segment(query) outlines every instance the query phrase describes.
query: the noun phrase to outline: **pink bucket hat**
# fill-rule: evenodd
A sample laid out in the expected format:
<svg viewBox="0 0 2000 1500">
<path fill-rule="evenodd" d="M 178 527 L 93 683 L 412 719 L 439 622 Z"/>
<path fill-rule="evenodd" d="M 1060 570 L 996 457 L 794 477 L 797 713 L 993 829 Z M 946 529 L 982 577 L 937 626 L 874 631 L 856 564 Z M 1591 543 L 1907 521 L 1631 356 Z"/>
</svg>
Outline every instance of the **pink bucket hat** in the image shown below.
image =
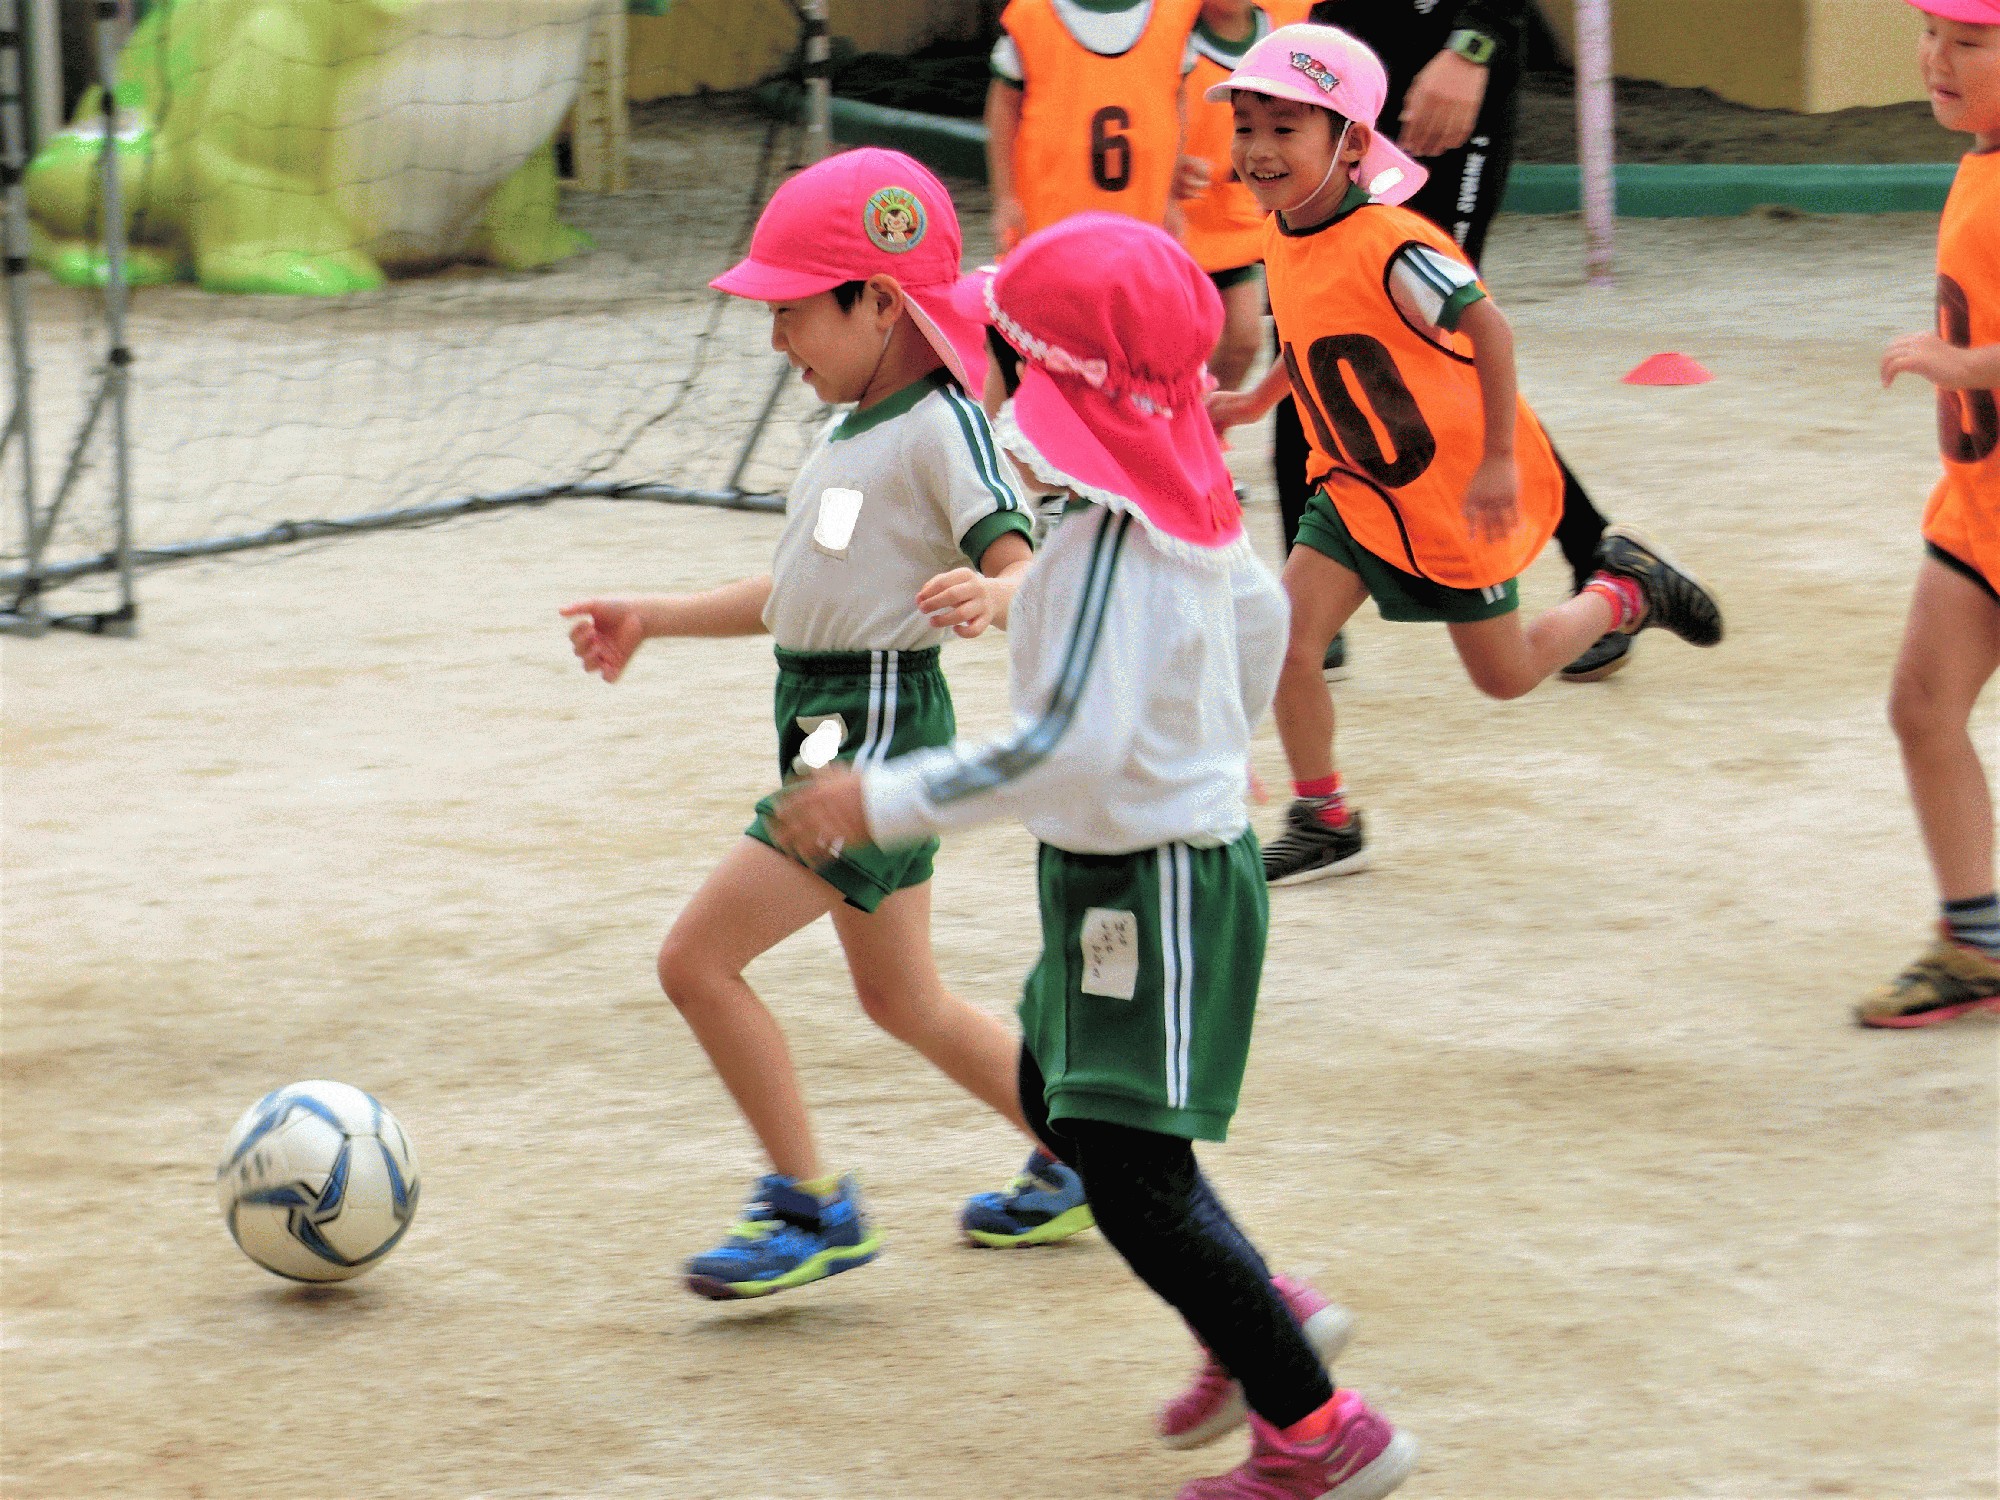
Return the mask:
<svg viewBox="0 0 2000 1500">
<path fill-rule="evenodd" d="M 1136 511 L 1155 534 L 1203 550 L 1227 545 L 1242 536 L 1241 508 L 1203 399 L 1214 384 L 1204 364 L 1223 326 L 1223 308 L 1212 282 L 1182 247 L 1160 228 L 1120 214 L 1090 210 L 1029 235 L 997 269 L 985 268 L 962 281 L 955 300 L 962 314 L 992 325 L 1022 357 L 1021 384 L 1012 404 L 1013 422 L 1030 451 L 1014 451 L 1048 483 L 1065 485 L 1120 511 Z"/>
<path fill-rule="evenodd" d="M 803 298 L 879 274 L 890 276 L 904 289 L 913 321 L 961 385 L 976 395 L 983 385 L 986 357 L 981 328 L 954 310 L 951 293 L 960 276 L 961 234 L 952 201 L 943 184 L 919 162 L 901 152 L 863 147 L 832 156 L 784 182 L 766 205 L 753 234 L 748 257 L 709 284 L 716 290 L 753 300 L 778 303 Z"/>
<path fill-rule="evenodd" d="M 1233 91 L 1247 91 L 1318 107 L 1371 128 L 1371 145 L 1358 164 L 1355 179 L 1380 203 L 1399 204 L 1416 194 L 1429 172 L 1375 128 L 1389 88 L 1382 63 L 1367 45 L 1340 28 L 1302 23 L 1278 28 L 1248 50 L 1230 78 L 1207 89 L 1207 102 L 1227 102 Z"/>
<path fill-rule="evenodd" d="M 1970 24 L 2000 25 L 2000 0 L 1908 0 L 1918 9 L 1947 19 Z"/>
</svg>

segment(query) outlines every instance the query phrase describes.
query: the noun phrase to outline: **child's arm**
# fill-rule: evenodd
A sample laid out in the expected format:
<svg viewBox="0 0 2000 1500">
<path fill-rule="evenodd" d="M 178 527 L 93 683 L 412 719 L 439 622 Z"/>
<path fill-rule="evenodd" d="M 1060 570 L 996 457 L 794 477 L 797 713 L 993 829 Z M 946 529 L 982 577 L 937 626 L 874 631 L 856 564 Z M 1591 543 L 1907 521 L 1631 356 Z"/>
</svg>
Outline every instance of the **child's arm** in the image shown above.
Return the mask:
<svg viewBox="0 0 2000 1500">
<path fill-rule="evenodd" d="M 616 682 L 641 642 L 659 636 L 718 637 L 755 635 L 764 633 L 763 613 L 772 591 L 772 577 L 760 575 L 704 592 L 686 595 L 592 598 L 561 607 L 560 615 L 576 619 L 570 631 L 573 648 L 585 671 L 600 673 L 607 682 Z"/>
<path fill-rule="evenodd" d="M 988 134 L 987 154 L 992 203 L 992 221 L 997 249 L 1004 255 L 1023 237 L 1026 216 L 1015 189 L 1013 168 L 1015 147 L 1022 111 L 1022 87 L 997 78 L 990 81 L 985 111 L 985 123 Z"/>
<path fill-rule="evenodd" d="M 1881 382 L 1886 389 L 1897 376 L 1906 373 L 1915 374 L 1946 390 L 2000 390 L 2000 344 L 1966 347 L 1952 345 L 1934 332 L 1905 335 L 1891 343 L 1881 364 Z"/>
<path fill-rule="evenodd" d="M 1219 435 L 1232 426 L 1260 420 L 1290 391 L 1289 378 L 1285 362 L 1281 359 L 1274 362 L 1258 385 L 1248 392 L 1220 390 L 1210 393 L 1207 405 L 1212 424 Z"/>
<path fill-rule="evenodd" d="M 1485 422 L 1484 455 L 1467 486 L 1462 509 L 1473 535 L 1497 542 L 1518 524 L 1518 472 L 1515 460 L 1515 435 L 1518 418 L 1518 398 L 1513 340 L 1510 325 L 1491 301 L 1482 297 L 1460 311 L 1457 326 L 1472 342 Z"/>
<path fill-rule="evenodd" d="M 961 638 L 975 638 L 990 626 L 1006 630 L 1012 598 L 1034 557 L 1028 539 L 1016 531 L 1002 534 L 983 551 L 977 573 L 970 569 L 955 569 L 932 578 L 919 593 L 916 603 L 935 628 L 952 628 Z"/>
<path fill-rule="evenodd" d="M 1047 555 L 1038 565 L 1040 605 L 1051 613 L 1048 650 L 1032 664 L 1016 660 L 1014 731 L 985 745 L 962 740 L 855 772 L 845 767 L 831 768 L 789 788 L 780 801 L 772 825 L 782 845 L 811 860 L 840 841 L 899 847 L 948 828 L 969 827 L 1043 806 L 1101 797 L 1105 781 L 1123 764 L 1163 667 L 1154 638 L 1155 583 L 1125 550 L 1121 533 L 1136 522 L 1099 510 L 1095 519 L 1077 516 L 1064 527 L 1102 527 L 1095 540 Z"/>
</svg>

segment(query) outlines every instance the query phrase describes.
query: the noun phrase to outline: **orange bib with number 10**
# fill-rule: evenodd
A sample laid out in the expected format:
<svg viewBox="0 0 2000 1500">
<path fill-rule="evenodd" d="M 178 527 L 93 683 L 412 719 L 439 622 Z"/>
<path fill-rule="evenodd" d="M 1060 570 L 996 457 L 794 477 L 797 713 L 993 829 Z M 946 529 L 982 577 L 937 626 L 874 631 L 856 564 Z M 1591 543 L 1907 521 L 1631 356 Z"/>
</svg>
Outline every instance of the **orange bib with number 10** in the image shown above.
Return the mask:
<svg viewBox="0 0 2000 1500">
<path fill-rule="evenodd" d="M 1113 58 L 1092 53 L 1070 35 L 1048 0 L 1010 0 L 1000 20 L 1019 52 L 1025 84 L 1014 154 L 1014 183 L 1030 233 L 1084 210 L 1107 210 L 1159 225 L 1165 218 L 1181 131 L 1178 101 L 1188 40 L 1200 10 L 1200 0 L 1154 0 L 1145 29 L 1131 49 Z"/>
<path fill-rule="evenodd" d="M 1938 391 L 1939 437 L 1946 473 L 1931 497 L 1922 528 L 1926 540 L 1979 571 L 1993 587 L 2000 590 L 2000 401 L 1992 390 Z M 2000 153 L 1967 156 L 1962 160 L 1940 223 L 1938 262 L 1938 314 L 1940 337 L 1961 348 L 2000 345 Z"/>
<path fill-rule="evenodd" d="M 1407 209 L 1369 204 L 1314 230 L 1291 235 L 1271 216 L 1264 251 L 1270 301 L 1295 397 L 1311 448 L 1308 479 L 1323 486 L 1358 544 L 1396 568 L 1459 590 L 1493 587 L 1521 574 L 1548 541 L 1562 510 L 1562 476 L 1545 433 L 1524 400 L 1518 402 L 1515 439 L 1519 518 L 1510 533 L 1494 541 L 1473 535 L 1462 510 L 1467 486 L 1484 457 L 1484 410 L 1470 343 L 1462 334 L 1447 334 L 1400 308 L 1391 288 L 1391 267 L 1405 247 L 1418 244 L 1465 264 L 1465 257 L 1448 234 Z"/>
</svg>

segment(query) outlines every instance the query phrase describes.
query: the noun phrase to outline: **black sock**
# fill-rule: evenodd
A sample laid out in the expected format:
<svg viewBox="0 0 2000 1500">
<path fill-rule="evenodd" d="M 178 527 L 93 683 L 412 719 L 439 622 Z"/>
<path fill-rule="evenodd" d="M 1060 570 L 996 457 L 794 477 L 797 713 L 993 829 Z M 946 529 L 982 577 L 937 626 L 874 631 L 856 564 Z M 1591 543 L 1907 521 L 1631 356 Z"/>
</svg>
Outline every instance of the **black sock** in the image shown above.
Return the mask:
<svg viewBox="0 0 2000 1500">
<path fill-rule="evenodd" d="M 2000 896 L 1990 892 L 1984 896 L 1942 903 L 1942 916 L 1952 941 L 1977 950 L 1990 958 L 2000 960 Z"/>
</svg>

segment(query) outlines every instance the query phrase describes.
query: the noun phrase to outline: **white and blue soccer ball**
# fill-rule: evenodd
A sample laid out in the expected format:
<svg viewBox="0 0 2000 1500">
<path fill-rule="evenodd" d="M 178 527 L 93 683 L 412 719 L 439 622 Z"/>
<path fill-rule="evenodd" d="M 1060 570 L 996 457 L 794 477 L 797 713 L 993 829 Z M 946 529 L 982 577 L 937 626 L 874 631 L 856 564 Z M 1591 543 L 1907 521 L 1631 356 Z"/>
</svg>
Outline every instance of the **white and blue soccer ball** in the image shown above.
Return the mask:
<svg viewBox="0 0 2000 1500">
<path fill-rule="evenodd" d="M 230 1231 L 242 1251 L 265 1269 L 296 1281 L 321 1282 L 353 1278 L 379 1262 L 400 1241 L 413 1219 L 420 1194 L 414 1150 L 400 1124 L 373 1096 L 338 1081 L 310 1080 L 271 1092 L 249 1109 L 232 1130 L 217 1172 L 218 1198 Z"/>
</svg>

